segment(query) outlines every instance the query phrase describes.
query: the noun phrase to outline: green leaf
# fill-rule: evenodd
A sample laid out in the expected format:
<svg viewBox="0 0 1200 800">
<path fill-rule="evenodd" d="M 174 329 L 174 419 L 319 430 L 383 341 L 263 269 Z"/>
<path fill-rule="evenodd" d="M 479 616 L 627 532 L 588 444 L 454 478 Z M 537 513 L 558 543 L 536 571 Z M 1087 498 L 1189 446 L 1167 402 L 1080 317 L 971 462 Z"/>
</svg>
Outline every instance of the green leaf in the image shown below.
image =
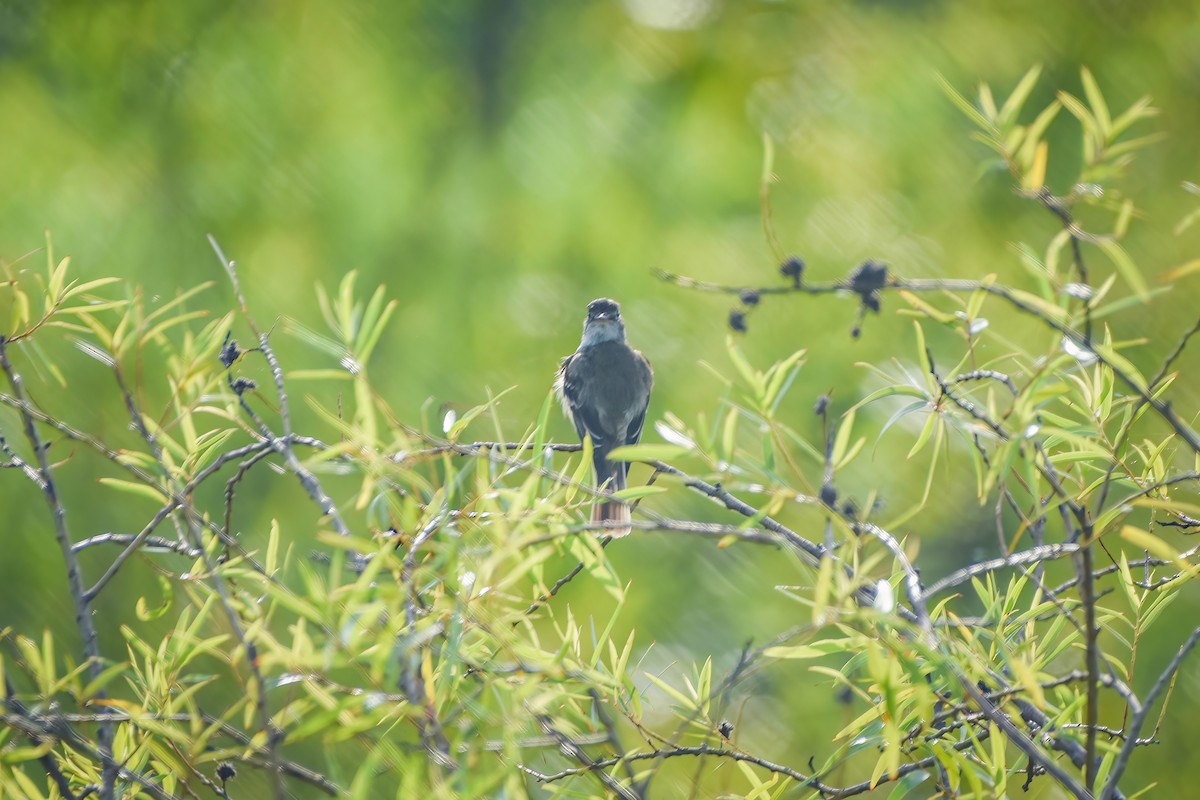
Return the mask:
<svg viewBox="0 0 1200 800">
<path fill-rule="evenodd" d="M 1121 537 L 1146 550 L 1161 559 L 1175 563 L 1187 575 L 1195 573 L 1200 567 L 1189 563 L 1176 551 L 1168 544 L 1160 538 L 1142 529 L 1132 525 L 1124 525 L 1120 533 Z"/>
<path fill-rule="evenodd" d="M 102 689 L 115 678 L 123 676 L 128 673 L 130 665 L 124 661 L 111 665 L 104 669 L 98 676 L 87 683 L 80 692 L 79 699 L 85 704 L 89 701 Z"/>
<path fill-rule="evenodd" d="M 828 639 L 808 644 L 767 647 L 763 652 L 766 657 L 781 659 L 811 659 L 823 657 L 832 654 L 854 651 L 864 646 L 866 641 L 863 637 L 853 637 Z"/>
<path fill-rule="evenodd" d="M 919 320 L 913 319 L 913 327 L 917 333 L 917 363 L 921 365 L 921 376 L 925 381 L 925 387 L 931 395 L 938 393 L 940 389 L 933 377 L 933 364 L 929 359 L 929 348 L 925 343 L 925 329 Z"/>
<path fill-rule="evenodd" d="M 1042 65 L 1035 65 L 1027 71 L 1002 106 L 998 115 L 998 122 L 1001 127 L 1005 127 L 1014 122 L 1032 90 L 1036 84 L 1042 69 Z"/>
<path fill-rule="evenodd" d="M 304 369 L 288 371 L 287 376 L 288 380 L 347 381 L 353 380 L 354 376 L 345 370 L 340 369 Z"/>
<path fill-rule="evenodd" d="M 1115 368 L 1120 370 L 1124 376 L 1130 380 L 1139 391 L 1143 392 L 1147 391 L 1145 378 L 1133 364 L 1114 350 L 1110 345 L 1104 345 L 1097 343 L 1093 343 L 1092 350 Z"/>
<path fill-rule="evenodd" d="M 940 87 L 958 108 L 981 128 L 987 131 L 994 132 L 995 128 L 992 124 L 977 108 L 952 86 L 946 78 L 939 73 L 936 77 Z"/>
<path fill-rule="evenodd" d="M 905 405 L 896 411 L 885 423 L 880 429 L 877 439 L 881 440 L 886 432 L 898 421 L 906 416 L 931 407 L 929 403 L 926 399 L 921 399 Z"/>
<path fill-rule="evenodd" d="M 1020 151 L 1017 155 L 1019 162 L 1023 165 L 1031 164 L 1036 150 L 1041 142 L 1046 130 L 1062 108 L 1061 102 L 1056 99 L 1042 111 L 1028 127 Z"/>
<path fill-rule="evenodd" d="M 182 313 L 164 320 L 146 331 L 142 336 L 143 341 L 150 341 L 155 340 L 167 330 L 192 320 L 207 317 L 210 312 L 206 310 L 199 310 L 197 311 Z"/>
<path fill-rule="evenodd" d="M 33 746 L 9 746 L 0 751 L 0 763 L 9 764 L 17 764 L 42 758 L 54 749 L 56 742 L 51 738 L 39 745 Z M 27 796 L 31 797 L 42 797 L 41 792 Z"/>
<path fill-rule="evenodd" d="M 162 602 L 157 608 L 149 609 L 145 596 L 139 596 L 135 604 L 135 613 L 140 621 L 149 621 L 160 618 L 166 614 L 172 606 L 174 597 L 173 588 L 171 582 L 161 575 L 157 575 L 162 594 Z"/>
<path fill-rule="evenodd" d="M 865 436 L 861 436 L 852 443 L 844 456 L 834 462 L 834 470 L 840 470 L 854 460 L 864 447 L 867 440 Z"/>
<path fill-rule="evenodd" d="M 836 434 L 831 456 L 831 462 L 835 464 L 841 463 L 846 456 L 855 419 L 855 410 L 849 410 L 844 414 Z"/>
<path fill-rule="evenodd" d="M 584 485 L 586 479 L 593 466 L 593 459 L 594 447 L 590 435 L 584 435 L 582 455 L 580 462 L 572 474 L 570 483 L 564 495 L 564 503 L 569 505 L 577 494 L 580 486 Z"/>
<path fill-rule="evenodd" d="M 659 688 L 683 707 L 687 709 L 693 709 L 695 705 L 693 701 L 678 690 L 654 674 L 647 672 L 643 672 L 643 675 Z"/>
<path fill-rule="evenodd" d="M 1156 116 L 1160 113 L 1158 109 L 1154 108 L 1150 105 L 1152 99 L 1148 96 L 1144 96 L 1136 101 L 1124 112 L 1113 121 L 1111 128 L 1111 135 L 1113 139 L 1120 136 L 1124 131 L 1141 119 Z"/>
<path fill-rule="evenodd" d="M 924 401 L 928 400 L 928 393 L 918 388 L 902 384 L 883 387 L 871 393 L 851 407 L 850 411 L 855 411 L 874 401 L 888 397 L 903 396 L 918 398 Z"/>
<path fill-rule="evenodd" d="M 1009 289 L 1008 293 L 1014 300 L 1048 318 L 1060 322 L 1066 322 L 1070 319 L 1068 312 L 1059 306 L 1044 300 L 1036 295 L 1018 289 Z"/>
<path fill-rule="evenodd" d="M 1029 191 L 1034 191 L 1045 185 L 1045 181 L 1048 161 L 1048 143 L 1042 140 L 1036 147 L 1032 158 L 1026 167 L 1021 182 L 1023 188 Z"/>
<path fill-rule="evenodd" d="M 1101 135 L 1106 140 L 1110 137 L 1112 122 L 1107 105 L 1096 81 L 1092 74 L 1086 67 L 1081 67 L 1081 76 L 1084 90 Z"/>
<path fill-rule="evenodd" d="M 541 456 L 545 444 L 550 412 L 556 401 L 556 392 L 552 389 L 548 391 L 539 413 L 533 435 L 533 447 L 532 451 L 535 456 Z"/>
<path fill-rule="evenodd" d="M 380 286 L 368 307 L 368 312 L 364 319 L 364 324 L 356 348 L 356 353 L 360 361 L 365 364 L 369 359 L 385 328 L 398 306 L 398 301 L 394 299 L 388 303 L 376 319 L 374 306 L 377 300 L 383 297 L 384 286 Z"/>
<path fill-rule="evenodd" d="M 447 433 L 447 437 L 452 441 L 457 441 L 458 436 L 463 432 L 467 426 L 489 408 L 489 404 L 482 404 L 472 408 L 454 422 Z"/>
<path fill-rule="evenodd" d="M 932 434 L 939 417 L 938 413 L 930 413 L 927 418 L 917 439 L 905 458 L 910 459 L 922 450 Z"/>
<path fill-rule="evenodd" d="M 1160 276 L 1160 280 L 1167 282 L 1171 282 L 1195 273 L 1200 271 L 1200 259 L 1194 259 L 1183 263 L 1179 266 L 1167 271 Z M 1198 213 L 1196 218 L 1200 218 L 1200 213 Z"/>
<path fill-rule="evenodd" d="M 979 88 L 979 106 L 982 112 L 987 119 L 994 123 L 998 115 L 992 91 L 989 85 L 981 82 Z"/>
<path fill-rule="evenodd" d="M 740 412 L 736 406 L 730 408 L 727 412 L 722 431 L 721 446 L 719 454 L 720 459 L 730 463 L 735 462 L 737 425 Z"/>
<path fill-rule="evenodd" d="M 806 350 L 798 350 L 790 356 L 778 363 L 770 370 L 763 399 L 764 411 L 768 416 L 772 416 L 798 373 Z"/>
<path fill-rule="evenodd" d="M 1167 133 L 1161 131 L 1120 142 L 1111 146 L 1106 149 L 1106 155 L 1109 160 L 1114 160 L 1122 156 L 1163 140 L 1167 139 Z"/>
<path fill-rule="evenodd" d="M 1086 132 L 1093 134 L 1097 134 L 1097 127 L 1096 122 L 1092 115 L 1084 104 L 1077 98 L 1067 92 L 1059 90 L 1057 98 L 1068 111 L 1079 120 Z"/>
<path fill-rule="evenodd" d="M 753 368 L 745 357 L 734 338 L 730 334 L 727 338 L 727 347 L 731 360 L 745 382 L 753 391 L 755 399 L 762 405 L 765 392 L 765 385 L 764 376 Z"/>
<path fill-rule="evenodd" d="M 608 458 L 614 461 L 639 462 L 668 461 L 687 455 L 690 451 L 686 448 L 678 445 L 650 443 L 646 444 L 627 445 L 616 448 L 609 453 Z"/>
<path fill-rule="evenodd" d="M 1144 300 L 1148 299 L 1146 283 L 1138 268 L 1121 245 L 1113 239 L 1101 238 L 1096 242 L 1110 259 L 1118 271 L 1140 298 Z"/>
<path fill-rule="evenodd" d="M 165 492 L 146 484 L 106 477 L 98 478 L 99 483 L 109 486 L 119 491 L 148 498 L 160 506 L 166 499 Z"/>
<path fill-rule="evenodd" d="M 666 487 L 654 485 L 645 485 L 641 486 L 630 487 L 612 493 L 613 497 L 627 502 L 640 499 L 652 495 L 665 493 L 670 490 Z"/>
<path fill-rule="evenodd" d="M 888 800 L 902 800 L 913 790 L 929 779 L 930 773 L 925 770 L 916 770 L 905 775 L 897 781 L 888 796 Z"/>
</svg>

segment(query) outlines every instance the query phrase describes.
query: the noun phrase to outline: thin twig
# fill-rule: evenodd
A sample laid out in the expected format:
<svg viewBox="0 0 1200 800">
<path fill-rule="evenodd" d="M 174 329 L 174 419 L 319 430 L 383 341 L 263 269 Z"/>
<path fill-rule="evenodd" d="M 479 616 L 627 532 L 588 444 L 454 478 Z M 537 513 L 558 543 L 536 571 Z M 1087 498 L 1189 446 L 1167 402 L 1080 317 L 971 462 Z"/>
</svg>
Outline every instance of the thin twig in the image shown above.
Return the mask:
<svg viewBox="0 0 1200 800">
<path fill-rule="evenodd" d="M 524 616 L 529 616 L 535 612 L 548 601 L 556 596 L 561 589 L 575 578 L 585 567 L 584 562 L 580 561 L 566 574 L 557 580 L 547 592 L 540 594 L 536 600 L 525 610 Z M 597 542 L 602 549 L 607 547 L 613 540 L 613 536 L 603 536 Z M 634 520 L 629 523 L 622 523 L 622 527 L 630 527 L 635 529 L 642 528 Z M 517 620 L 512 623 L 513 627 L 519 624 L 521 620 Z"/>
<path fill-rule="evenodd" d="M 1146 398 L 1140 398 L 1130 415 L 1128 423 L 1121 429 L 1113 446 L 1114 458 L 1107 470 L 1095 508 L 1094 514 L 1098 517 L 1104 509 L 1109 492 L 1113 484 L 1112 477 L 1119 463 L 1115 457 L 1116 453 L 1121 451 L 1132 432 L 1133 427 L 1138 418 L 1139 412 L 1146 402 Z M 1200 316 L 1192 327 L 1182 335 L 1155 375 L 1146 385 L 1152 393 L 1166 377 L 1172 365 L 1182 353 L 1188 341 L 1200 331 Z"/>
</svg>

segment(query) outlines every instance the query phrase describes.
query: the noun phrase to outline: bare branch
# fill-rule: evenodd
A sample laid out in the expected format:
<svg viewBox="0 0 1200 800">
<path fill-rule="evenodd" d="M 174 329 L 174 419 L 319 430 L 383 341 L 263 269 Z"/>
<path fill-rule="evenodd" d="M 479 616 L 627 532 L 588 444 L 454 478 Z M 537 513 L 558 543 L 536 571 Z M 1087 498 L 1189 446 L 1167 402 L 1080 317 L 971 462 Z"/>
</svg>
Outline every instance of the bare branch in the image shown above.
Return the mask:
<svg viewBox="0 0 1200 800">
<path fill-rule="evenodd" d="M 84 581 L 67 524 L 66 510 L 60 499 L 45 447 L 38 432 L 21 376 L 15 370 L 8 357 L 8 341 L 0 335 L 0 368 L 6 376 L 20 409 L 24 432 L 37 461 L 38 482 L 51 513 L 56 537 L 67 573 L 67 580 L 75 610 L 75 621 L 82 637 L 84 654 L 88 663 L 88 671 L 93 680 L 100 678 L 105 668 L 99 648 L 97 632 L 89 604 Z M 97 730 L 97 741 L 103 768 L 102 786 L 100 792 L 102 800 L 113 800 L 115 784 L 119 770 L 113 759 L 114 730 L 109 723 L 101 723 Z M 107 698 L 103 690 L 99 690 L 95 698 L 101 702 Z"/>
<path fill-rule="evenodd" d="M 1135 709 L 1135 713 L 1125 729 L 1126 738 L 1116 758 L 1110 771 L 1099 800 L 1111 800 L 1119 796 L 1117 787 L 1138 742 L 1138 736 L 1157 699 L 1171 682 L 1183 661 L 1200 640 L 1200 627 L 1196 627 L 1169 663 L 1159 675 L 1151 689 L 1146 695 L 1142 706 Z"/>
<path fill-rule="evenodd" d="M 1080 548 L 1075 542 L 1050 545 L 1043 545 L 994 559 L 975 563 L 959 570 L 935 582 L 925 590 L 925 596 L 931 596 L 963 583 L 978 575 L 1002 569 L 1063 558 L 1074 554 Z"/>
</svg>

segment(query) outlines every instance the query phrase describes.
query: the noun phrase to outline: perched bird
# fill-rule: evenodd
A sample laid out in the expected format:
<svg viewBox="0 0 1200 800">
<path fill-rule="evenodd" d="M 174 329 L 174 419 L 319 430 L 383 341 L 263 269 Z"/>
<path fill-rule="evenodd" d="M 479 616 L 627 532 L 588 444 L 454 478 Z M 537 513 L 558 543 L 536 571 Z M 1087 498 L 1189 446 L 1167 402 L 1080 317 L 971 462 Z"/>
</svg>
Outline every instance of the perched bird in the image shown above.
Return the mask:
<svg viewBox="0 0 1200 800">
<path fill-rule="evenodd" d="M 653 381 L 653 374 L 647 358 L 627 344 L 624 324 L 618 303 L 601 297 L 588 304 L 581 342 L 576 352 L 562 360 L 555 387 L 567 417 L 574 425 L 580 438 L 590 437 L 593 445 L 593 459 L 597 485 L 608 493 L 626 488 L 627 463 L 608 461 L 608 454 L 616 448 L 637 443 L 640 439 Z M 629 506 L 620 501 L 604 500 L 594 505 L 591 520 L 595 522 L 630 523 Z M 607 532 L 614 537 L 627 535 L 631 528 L 614 525 Z"/>
</svg>

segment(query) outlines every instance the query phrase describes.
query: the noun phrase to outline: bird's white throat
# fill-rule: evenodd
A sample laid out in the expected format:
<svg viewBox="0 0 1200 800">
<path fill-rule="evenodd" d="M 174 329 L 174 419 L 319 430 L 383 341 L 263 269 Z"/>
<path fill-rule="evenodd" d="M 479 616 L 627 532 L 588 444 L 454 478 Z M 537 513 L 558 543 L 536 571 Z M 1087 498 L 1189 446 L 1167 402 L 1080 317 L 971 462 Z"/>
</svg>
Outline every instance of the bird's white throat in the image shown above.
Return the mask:
<svg viewBox="0 0 1200 800">
<path fill-rule="evenodd" d="M 580 347 L 585 348 L 612 341 L 625 341 L 625 331 L 623 321 L 589 321 L 584 327 Z"/>
</svg>

